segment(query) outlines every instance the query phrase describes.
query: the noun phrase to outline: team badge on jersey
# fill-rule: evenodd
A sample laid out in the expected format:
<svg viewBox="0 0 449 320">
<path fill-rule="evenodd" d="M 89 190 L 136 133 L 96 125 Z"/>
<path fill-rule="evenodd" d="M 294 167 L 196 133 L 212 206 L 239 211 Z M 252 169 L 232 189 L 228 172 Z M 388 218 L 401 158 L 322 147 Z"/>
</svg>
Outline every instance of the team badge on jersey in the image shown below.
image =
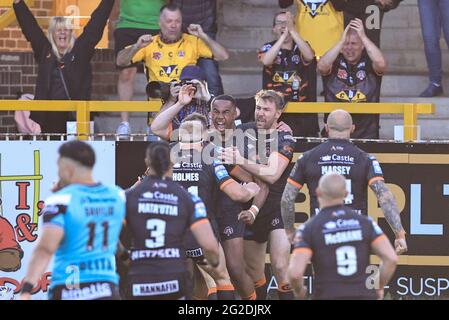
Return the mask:
<svg viewBox="0 0 449 320">
<path fill-rule="evenodd" d="M 293 63 L 298 64 L 299 64 L 300 60 L 300 57 L 297 55 L 293 55 L 291 59 Z"/>
<path fill-rule="evenodd" d="M 178 65 L 172 65 L 168 66 L 161 66 L 161 68 L 163 72 L 166 76 L 170 77 L 174 70 L 176 70 L 177 66 Z"/>
<path fill-rule="evenodd" d="M 153 52 L 153 60 L 161 60 L 162 58 L 162 53 L 160 52 Z"/>
<path fill-rule="evenodd" d="M 356 77 L 361 81 L 363 81 L 366 77 L 366 72 L 363 70 L 361 70 L 357 72 Z"/>
<path fill-rule="evenodd" d="M 323 8 L 327 3 L 330 0 L 302 0 L 302 2 L 307 9 L 307 12 L 313 17 L 317 16 L 318 14 L 322 14 L 323 10 Z"/>
</svg>

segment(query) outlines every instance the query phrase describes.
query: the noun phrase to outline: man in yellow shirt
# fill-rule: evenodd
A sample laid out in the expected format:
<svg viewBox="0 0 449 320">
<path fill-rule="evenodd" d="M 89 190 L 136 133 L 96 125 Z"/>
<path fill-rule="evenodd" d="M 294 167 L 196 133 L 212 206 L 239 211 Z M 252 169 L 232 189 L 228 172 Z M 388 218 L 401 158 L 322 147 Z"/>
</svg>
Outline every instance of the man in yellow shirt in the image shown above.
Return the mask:
<svg viewBox="0 0 449 320">
<path fill-rule="evenodd" d="M 337 11 L 333 4 L 333 0 L 279 0 L 279 4 L 281 8 L 287 8 L 295 2 L 297 7 L 296 24 L 300 36 L 311 45 L 312 48 L 315 52 L 318 59 L 338 43 L 344 30 L 344 21 L 343 12 Z"/>
<path fill-rule="evenodd" d="M 144 62 L 148 81 L 156 81 L 165 82 L 178 81 L 183 68 L 188 65 L 196 64 L 199 57 L 209 58 L 213 58 L 218 61 L 222 61 L 228 59 L 228 54 L 225 48 L 207 35 L 202 29 L 200 25 L 192 24 L 188 27 L 189 34 L 181 32 L 182 24 L 182 15 L 180 9 L 176 5 L 170 4 L 161 8 L 160 21 L 161 34 L 155 36 L 147 35 L 141 36 L 135 44 L 120 51 L 117 57 L 117 66 L 123 66 L 142 61 Z"/>
</svg>

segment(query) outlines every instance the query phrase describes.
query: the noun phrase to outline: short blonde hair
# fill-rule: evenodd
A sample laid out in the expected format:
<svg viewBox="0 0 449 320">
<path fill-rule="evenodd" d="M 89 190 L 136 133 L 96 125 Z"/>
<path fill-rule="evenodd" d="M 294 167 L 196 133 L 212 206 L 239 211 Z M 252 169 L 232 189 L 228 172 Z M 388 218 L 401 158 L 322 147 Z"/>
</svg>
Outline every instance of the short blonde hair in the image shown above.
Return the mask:
<svg viewBox="0 0 449 320">
<path fill-rule="evenodd" d="M 53 53 L 57 56 L 58 60 L 61 60 L 62 56 L 68 52 L 70 52 L 73 48 L 76 39 L 73 30 L 70 19 L 65 17 L 57 16 L 58 17 L 53 17 L 51 18 L 48 30 L 48 34 L 47 36 L 49 40 L 52 47 Z M 54 38 L 54 34 L 59 26 L 62 26 L 72 31 L 71 33 L 71 37 L 69 41 L 69 44 L 65 51 L 61 56 L 61 54 L 57 48 L 56 43 Z"/>
</svg>

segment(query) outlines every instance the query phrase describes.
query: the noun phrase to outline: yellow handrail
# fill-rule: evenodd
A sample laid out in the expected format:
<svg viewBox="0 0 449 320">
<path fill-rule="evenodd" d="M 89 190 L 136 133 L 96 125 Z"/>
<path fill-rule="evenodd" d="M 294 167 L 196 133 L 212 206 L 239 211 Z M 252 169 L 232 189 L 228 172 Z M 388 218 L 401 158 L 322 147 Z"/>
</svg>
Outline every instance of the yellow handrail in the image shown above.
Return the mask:
<svg viewBox="0 0 449 320">
<path fill-rule="evenodd" d="M 87 139 L 89 132 L 89 121 L 91 112 L 118 112 L 122 111 L 137 112 L 158 112 L 162 104 L 160 100 L 144 101 L 58 101 L 35 100 L 33 101 L 4 100 L 0 100 L 0 111 L 20 110 L 41 111 L 75 111 L 77 115 L 77 119 L 78 139 Z M 404 114 L 404 141 L 412 141 L 417 139 L 417 120 L 419 114 L 434 114 L 436 105 L 428 103 L 364 103 L 350 104 L 334 103 L 310 102 L 302 103 L 288 103 L 285 112 L 288 113 L 328 113 L 338 109 L 343 109 L 354 114 Z"/>
</svg>

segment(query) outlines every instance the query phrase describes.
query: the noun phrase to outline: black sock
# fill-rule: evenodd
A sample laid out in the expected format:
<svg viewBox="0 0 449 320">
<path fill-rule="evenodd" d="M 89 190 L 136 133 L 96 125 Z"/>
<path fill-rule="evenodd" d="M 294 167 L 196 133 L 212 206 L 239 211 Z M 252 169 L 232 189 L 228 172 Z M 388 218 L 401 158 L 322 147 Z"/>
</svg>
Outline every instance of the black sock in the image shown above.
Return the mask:
<svg viewBox="0 0 449 320">
<path fill-rule="evenodd" d="M 218 300 L 218 296 L 217 292 L 212 292 L 214 293 L 209 294 L 207 300 Z"/>
<path fill-rule="evenodd" d="M 235 293 L 235 291 L 233 290 L 219 290 L 218 288 L 217 292 L 217 296 L 218 300 L 236 300 Z"/>
<path fill-rule="evenodd" d="M 281 291 L 277 290 L 278 294 L 279 300 L 293 300 L 294 298 L 293 291 Z"/>
<path fill-rule="evenodd" d="M 267 296 L 267 288 L 268 284 L 265 282 L 264 284 L 255 288 L 256 294 L 256 300 L 266 300 Z"/>
</svg>

